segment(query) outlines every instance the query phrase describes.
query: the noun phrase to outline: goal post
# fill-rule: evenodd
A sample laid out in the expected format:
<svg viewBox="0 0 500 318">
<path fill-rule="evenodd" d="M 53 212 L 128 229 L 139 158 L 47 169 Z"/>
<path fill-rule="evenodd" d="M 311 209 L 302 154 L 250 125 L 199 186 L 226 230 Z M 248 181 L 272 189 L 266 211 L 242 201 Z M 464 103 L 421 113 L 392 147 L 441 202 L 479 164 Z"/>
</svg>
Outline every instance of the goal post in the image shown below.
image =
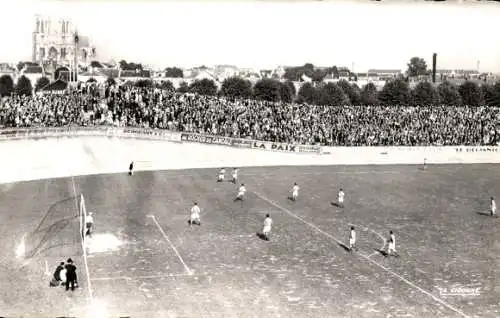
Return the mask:
<svg viewBox="0 0 500 318">
<path fill-rule="evenodd" d="M 80 197 L 79 213 L 80 225 L 80 234 L 82 238 L 82 240 L 85 240 L 86 224 L 87 211 L 86 210 L 85 200 L 83 194 L 81 194 Z"/>
</svg>

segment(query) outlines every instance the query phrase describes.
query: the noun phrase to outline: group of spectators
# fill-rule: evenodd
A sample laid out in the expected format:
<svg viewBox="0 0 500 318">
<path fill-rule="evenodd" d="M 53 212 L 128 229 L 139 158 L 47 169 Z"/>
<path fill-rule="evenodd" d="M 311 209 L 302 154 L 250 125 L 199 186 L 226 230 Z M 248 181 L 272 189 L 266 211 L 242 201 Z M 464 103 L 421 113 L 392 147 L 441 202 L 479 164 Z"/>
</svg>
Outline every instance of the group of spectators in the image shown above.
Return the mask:
<svg viewBox="0 0 500 318">
<path fill-rule="evenodd" d="M 490 145 L 500 143 L 500 107 L 436 106 L 405 107 L 401 106 L 347 106 L 341 107 L 319 106 L 291 103 L 277 103 L 254 100 L 228 99 L 224 97 L 183 94 L 156 88 L 141 88 L 124 86 L 101 88 L 86 88 L 66 94 L 58 95 L 11 96 L 0 100 L 0 127 L 46 127 L 106 125 L 163 129 L 269 141 L 302 144 L 316 144 L 338 146 L 371 146 Z"/>
</svg>

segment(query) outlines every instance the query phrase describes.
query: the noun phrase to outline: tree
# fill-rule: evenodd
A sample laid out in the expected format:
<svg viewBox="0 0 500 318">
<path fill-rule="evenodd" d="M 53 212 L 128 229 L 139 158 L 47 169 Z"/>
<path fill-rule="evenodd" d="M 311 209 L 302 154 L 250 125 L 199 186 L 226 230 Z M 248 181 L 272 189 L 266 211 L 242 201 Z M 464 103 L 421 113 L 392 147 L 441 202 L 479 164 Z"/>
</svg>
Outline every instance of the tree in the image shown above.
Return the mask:
<svg viewBox="0 0 500 318">
<path fill-rule="evenodd" d="M 280 98 L 281 101 L 285 103 L 290 103 L 293 101 L 294 97 L 294 92 L 292 88 L 287 83 L 279 82 Z"/>
<path fill-rule="evenodd" d="M 307 63 L 302 66 L 286 68 L 285 71 L 284 77 L 286 80 L 293 81 L 300 81 L 302 77 L 302 75 L 306 75 L 307 77 L 312 78 L 317 81 L 321 81 L 326 75 L 327 74 L 319 70 L 315 70 L 315 69 L 314 65 L 310 63 Z"/>
<path fill-rule="evenodd" d="M 338 79 L 339 77 L 339 71 L 337 67 L 338 66 L 334 66 L 328 69 L 328 73 L 333 75 L 334 78 Z"/>
<path fill-rule="evenodd" d="M 374 105 L 378 105 L 379 103 L 377 90 L 376 86 L 372 83 L 371 82 L 364 86 L 361 92 L 360 101 L 362 105 L 370 105 L 368 106 Z"/>
<path fill-rule="evenodd" d="M 252 85 L 250 81 L 243 79 L 239 77 L 231 77 L 224 80 L 222 84 L 220 92 L 222 96 L 230 97 L 235 98 L 242 98 L 246 99 L 252 97 Z"/>
<path fill-rule="evenodd" d="M 138 63 L 133 63 L 131 62 L 129 63 L 124 60 L 119 61 L 120 70 L 131 70 L 129 71 L 143 70 L 143 68 L 142 64 Z"/>
<path fill-rule="evenodd" d="M 414 77 L 427 74 L 427 65 L 424 59 L 419 57 L 412 57 L 409 63 L 407 64 L 408 68 L 407 72 L 409 77 Z"/>
<path fill-rule="evenodd" d="M 408 85 L 405 81 L 400 79 L 396 79 L 386 83 L 383 88 L 379 95 L 380 101 L 386 105 L 408 105 L 410 100 L 410 91 Z"/>
<path fill-rule="evenodd" d="M 109 86 L 113 86 L 116 85 L 116 80 L 112 77 L 108 77 L 106 80 L 106 84 Z"/>
<path fill-rule="evenodd" d="M 9 96 L 11 95 L 14 90 L 14 83 L 12 77 L 8 75 L 3 75 L 1 76 L 0 77 L 0 97 Z"/>
<path fill-rule="evenodd" d="M 151 80 L 147 79 L 138 79 L 134 84 L 135 87 L 146 88 L 150 88 L 154 86 L 153 82 Z"/>
<path fill-rule="evenodd" d="M 480 87 L 475 83 L 470 81 L 467 81 L 460 85 L 458 89 L 464 105 L 473 106 L 478 106 L 483 104 L 484 102 L 483 93 Z"/>
<path fill-rule="evenodd" d="M 36 82 L 35 87 L 35 91 L 39 91 L 46 86 L 50 84 L 50 80 L 46 77 L 40 77 Z"/>
<path fill-rule="evenodd" d="M 490 106 L 495 106 L 491 104 L 493 102 L 495 93 L 494 90 L 493 85 L 492 85 L 485 83 L 480 87 L 481 89 L 485 105 Z"/>
<path fill-rule="evenodd" d="M 183 81 L 182 83 L 181 81 L 179 88 L 176 90 L 180 93 L 185 93 L 189 92 L 189 87 L 187 83 L 188 82 Z"/>
<path fill-rule="evenodd" d="M 90 66 L 93 68 L 103 68 L 103 67 L 101 63 L 97 61 L 91 61 Z"/>
<path fill-rule="evenodd" d="M 493 95 L 491 100 L 490 101 L 490 105 L 493 106 L 500 107 L 500 80 L 493 85 Z"/>
<path fill-rule="evenodd" d="M 361 90 L 357 84 L 355 83 L 351 83 L 353 84 L 350 84 L 352 90 L 349 96 L 348 96 L 351 101 L 352 104 L 355 105 L 360 105 L 361 103 Z"/>
<path fill-rule="evenodd" d="M 345 80 L 340 80 L 337 84 L 347 96 L 351 104 L 355 105 L 359 105 L 361 98 L 360 92 L 358 86 L 357 88 L 357 84 L 355 87 Z"/>
<path fill-rule="evenodd" d="M 316 104 L 322 105 L 337 106 L 341 106 L 345 105 L 349 103 L 348 97 L 337 84 L 331 83 L 327 83 L 317 89 L 318 99 Z"/>
<path fill-rule="evenodd" d="M 438 85 L 437 91 L 439 95 L 440 103 L 444 105 L 451 106 L 457 106 L 462 104 L 462 100 L 459 92 L 456 86 L 448 81 L 445 81 Z"/>
<path fill-rule="evenodd" d="M 162 81 L 156 85 L 156 87 L 162 89 L 170 91 L 175 91 L 175 89 L 172 82 L 167 80 L 168 81 Z"/>
<path fill-rule="evenodd" d="M 280 90 L 280 82 L 276 80 L 272 79 L 262 79 L 257 82 L 254 87 L 254 97 L 259 100 L 273 101 L 274 102 L 280 101 L 281 97 Z"/>
<path fill-rule="evenodd" d="M 296 67 L 285 68 L 285 73 L 283 76 L 286 80 L 291 81 L 300 81 L 301 74 L 300 72 L 300 68 Z"/>
<path fill-rule="evenodd" d="M 165 76 L 169 78 L 183 78 L 183 70 L 179 68 L 175 67 L 170 67 L 165 69 Z"/>
<path fill-rule="evenodd" d="M 484 99 L 485 105 L 495 107 L 499 107 L 500 105 L 500 82 L 498 82 L 493 85 L 486 84 L 486 83 L 481 86 L 482 91 Z"/>
<path fill-rule="evenodd" d="M 308 77 L 312 78 L 314 73 L 315 69 L 314 65 L 311 63 L 307 63 L 302 66 L 302 73 Z"/>
<path fill-rule="evenodd" d="M 415 105 L 420 105 L 424 106 L 435 105 L 439 103 L 439 95 L 438 93 L 431 83 L 427 82 L 419 82 L 416 86 L 412 93 L 412 98 Z"/>
<path fill-rule="evenodd" d="M 297 93 L 296 88 L 293 82 L 291 81 L 286 81 L 285 83 L 288 87 L 289 85 L 290 90 L 292 94 L 293 98 L 294 99 Z"/>
<path fill-rule="evenodd" d="M 19 72 L 20 71 L 26 66 L 40 66 L 36 63 L 35 63 L 27 61 L 21 61 L 17 64 L 17 68 Z"/>
<path fill-rule="evenodd" d="M 312 81 L 317 82 L 322 82 L 327 75 L 326 71 L 324 70 L 316 69 L 312 72 L 311 77 Z"/>
<path fill-rule="evenodd" d="M 304 83 L 300 88 L 297 94 L 297 102 L 301 103 L 314 104 L 315 102 L 316 94 L 315 89 L 311 83 Z"/>
<path fill-rule="evenodd" d="M 16 94 L 20 95 L 21 96 L 25 95 L 27 96 L 31 96 L 33 92 L 33 88 L 30 79 L 23 75 L 18 80 L 15 89 Z"/>
<path fill-rule="evenodd" d="M 203 79 L 199 80 L 195 80 L 189 87 L 189 91 L 200 95 L 209 95 L 211 96 L 216 95 L 217 91 L 217 87 L 214 81 L 209 79 Z"/>
<path fill-rule="evenodd" d="M 124 60 L 120 60 L 118 64 L 119 64 L 120 69 L 125 70 L 127 66 L 127 62 Z"/>
</svg>

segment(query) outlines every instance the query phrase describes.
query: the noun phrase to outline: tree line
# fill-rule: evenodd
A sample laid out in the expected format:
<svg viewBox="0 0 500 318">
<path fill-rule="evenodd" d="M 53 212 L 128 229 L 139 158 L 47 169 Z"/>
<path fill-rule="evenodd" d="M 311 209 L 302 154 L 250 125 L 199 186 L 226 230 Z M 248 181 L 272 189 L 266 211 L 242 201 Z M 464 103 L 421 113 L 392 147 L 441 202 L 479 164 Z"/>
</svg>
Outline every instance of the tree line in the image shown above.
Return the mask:
<svg viewBox="0 0 500 318">
<path fill-rule="evenodd" d="M 341 80 L 336 83 L 305 83 L 297 90 L 292 80 L 283 82 L 273 79 L 264 79 L 257 81 L 254 85 L 248 80 L 238 77 L 232 77 L 224 80 L 219 90 L 214 80 L 206 79 L 194 81 L 189 85 L 183 81 L 176 91 L 183 93 L 191 92 L 202 95 L 221 96 L 229 98 L 250 99 L 287 103 L 294 102 L 315 105 L 328 105 L 332 106 L 353 105 L 441 105 L 500 106 L 500 81 L 493 85 L 485 83 L 480 86 L 474 81 L 466 81 L 459 85 L 445 81 L 436 86 L 429 82 L 420 82 L 412 90 L 404 79 L 397 79 L 387 82 L 379 91 L 373 83 L 369 83 L 361 88 L 355 83 L 350 83 L 345 80 Z M 124 84 L 139 87 L 154 87 L 175 90 L 171 82 L 167 81 L 155 84 L 152 80 L 142 80 L 135 82 L 129 82 Z"/>
<path fill-rule="evenodd" d="M 197 80 L 189 84 L 183 81 L 176 90 L 170 81 L 154 82 L 148 79 L 125 82 L 126 86 L 145 87 L 155 87 L 185 93 L 194 93 L 202 95 L 219 96 L 242 99 L 254 99 L 267 101 L 288 103 L 293 102 L 315 105 L 328 105 L 332 106 L 351 105 L 441 105 L 500 106 L 500 81 L 493 85 L 485 83 L 480 86 L 475 82 L 466 81 L 459 85 L 445 81 L 436 86 L 429 82 L 420 82 L 412 90 L 404 79 L 397 79 L 387 82 L 380 91 L 372 82 L 360 88 L 357 84 L 342 80 L 335 83 L 305 83 L 297 90 L 292 80 L 283 82 L 275 79 L 261 79 L 253 85 L 250 81 L 239 77 L 232 77 L 224 80 L 219 90 L 214 80 L 206 79 Z M 15 86 L 10 75 L 2 75 L 0 79 L 0 96 L 7 96 L 13 93 L 20 95 L 31 95 L 33 91 L 31 81 L 25 76 L 20 77 Z M 35 84 L 34 91 L 37 91 L 49 84 L 49 78 L 41 77 Z M 108 84 L 116 84 L 114 79 L 108 78 Z M 96 79 L 90 79 L 90 83 Z"/>
</svg>

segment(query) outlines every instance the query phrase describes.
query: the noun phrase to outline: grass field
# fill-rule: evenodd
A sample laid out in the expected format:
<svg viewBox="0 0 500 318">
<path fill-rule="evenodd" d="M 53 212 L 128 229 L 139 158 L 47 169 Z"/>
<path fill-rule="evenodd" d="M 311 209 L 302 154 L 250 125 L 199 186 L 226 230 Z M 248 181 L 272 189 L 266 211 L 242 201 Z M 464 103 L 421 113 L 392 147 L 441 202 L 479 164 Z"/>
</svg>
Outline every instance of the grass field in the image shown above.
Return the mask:
<svg viewBox="0 0 500 318">
<path fill-rule="evenodd" d="M 1 212 L 0 237 L 2 241 L 1 264 L 7 271 L 0 271 L 0 315 L 32 317 L 49 316 L 85 316 L 91 304 L 101 304 L 111 317 L 394 317 L 500 317 L 500 245 L 499 220 L 482 214 L 489 210 L 489 197 L 500 194 L 500 167 L 493 165 L 455 165 L 451 166 L 430 166 L 424 171 L 415 166 L 295 167 L 248 168 L 240 170 L 240 181 L 245 183 L 248 191 L 245 202 L 233 202 L 237 186 L 230 183 L 215 183 L 217 169 L 178 171 L 138 172 L 130 178 L 127 174 L 87 176 L 0 185 Z M 110 243 L 114 237 L 122 243 L 114 249 L 98 252 L 91 247 L 84 258 L 78 235 L 77 196 L 84 193 L 87 210 L 95 212 L 95 234 L 88 244 Z M 80 288 L 72 293 L 60 288 L 48 288 L 48 281 L 57 263 L 72 256 L 78 268 Z M 395 232 L 399 257 L 385 257 L 380 251 L 390 229 Z M 270 242 L 257 238 L 266 212 L 272 215 L 274 225 Z M 187 220 L 193 200 L 201 206 L 202 226 L 188 227 Z M 350 253 L 345 250 L 351 223 L 357 228 L 359 252 Z M 26 244 L 29 257 L 19 259 L 14 255 L 22 236 L 30 238 Z M 332 205 L 340 186 L 347 192 L 345 208 L 341 209 Z M 301 190 L 297 203 L 286 200 L 295 181 Z M 474 288 L 479 293 L 457 296 L 455 288 Z"/>
</svg>

